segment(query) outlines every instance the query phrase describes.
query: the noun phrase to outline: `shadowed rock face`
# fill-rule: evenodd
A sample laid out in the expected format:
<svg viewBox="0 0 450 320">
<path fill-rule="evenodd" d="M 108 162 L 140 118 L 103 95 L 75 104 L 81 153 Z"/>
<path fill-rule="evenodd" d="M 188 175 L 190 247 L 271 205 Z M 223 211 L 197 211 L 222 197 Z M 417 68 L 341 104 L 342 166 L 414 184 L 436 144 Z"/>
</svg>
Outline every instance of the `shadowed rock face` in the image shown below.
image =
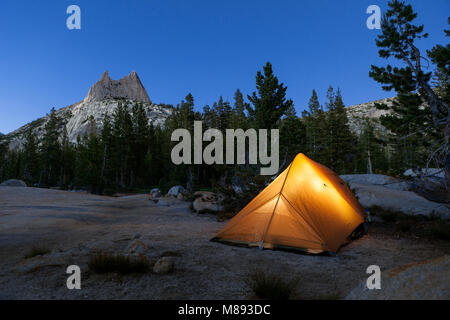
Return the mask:
<svg viewBox="0 0 450 320">
<path fill-rule="evenodd" d="M 101 101 L 107 99 L 122 98 L 147 103 L 151 103 L 147 93 L 140 80 L 136 72 L 132 71 L 129 75 L 119 80 L 112 80 L 109 76 L 107 71 L 105 71 L 100 80 L 92 86 L 84 100 L 84 102 Z"/>
</svg>

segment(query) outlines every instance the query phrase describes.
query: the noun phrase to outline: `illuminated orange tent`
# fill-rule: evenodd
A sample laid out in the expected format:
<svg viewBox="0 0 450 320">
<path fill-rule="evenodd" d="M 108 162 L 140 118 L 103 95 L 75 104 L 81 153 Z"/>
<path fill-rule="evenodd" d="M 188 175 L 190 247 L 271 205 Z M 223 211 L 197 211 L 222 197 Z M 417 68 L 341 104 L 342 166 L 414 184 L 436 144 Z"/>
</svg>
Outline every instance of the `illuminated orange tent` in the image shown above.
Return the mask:
<svg viewBox="0 0 450 320">
<path fill-rule="evenodd" d="M 292 163 L 268 186 L 236 215 L 212 240 L 228 243 L 255 246 L 262 248 L 298 249 L 312 253 L 317 253 L 325 251 L 336 252 L 346 241 L 355 229 L 363 223 L 366 213 L 344 181 L 336 174 L 326 167 L 310 159 L 303 154 L 298 154 Z"/>
</svg>

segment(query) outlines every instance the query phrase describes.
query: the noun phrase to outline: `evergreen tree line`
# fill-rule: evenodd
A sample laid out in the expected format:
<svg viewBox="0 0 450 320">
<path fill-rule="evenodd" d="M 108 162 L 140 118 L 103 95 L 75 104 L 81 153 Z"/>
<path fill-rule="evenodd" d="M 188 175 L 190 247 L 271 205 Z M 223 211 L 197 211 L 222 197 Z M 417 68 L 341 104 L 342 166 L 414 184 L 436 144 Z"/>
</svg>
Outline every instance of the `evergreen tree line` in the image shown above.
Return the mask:
<svg viewBox="0 0 450 320">
<path fill-rule="evenodd" d="M 64 120 L 57 117 L 54 109 L 50 111 L 49 119 L 45 125 L 43 137 L 39 142 L 31 130 L 27 132 L 23 148 L 19 150 L 8 150 L 5 142 L 0 147 L 0 179 L 21 178 L 30 185 L 71 189 L 87 189 L 94 193 L 111 194 L 118 191 L 133 190 L 158 186 L 164 191 L 176 184 L 186 185 L 190 190 L 210 188 L 219 182 L 225 185 L 239 183 L 244 174 L 256 177 L 259 173 L 259 165 L 195 164 L 174 165 L 171 161 L 171 151 L 176 142 L 171 142 L 171 134 L 176 128 L 188 129 L 193 137 L 193 125 L 196 120 L 202 120 L 204 131 L 210 128 L 217 128 L 225 135 L 225 129 L 280 129 L 280 172 L 291 162 L 297 153 L 301 152 L 330 168 L 339 174 L 400 172 L 412 166 L 423 166 L 426 161 L 426 148 L 416 147 L 425 143 L 416 134 L 413 140 L 396 139 L 392 136 L 386 136 L 377 130 L 372 121 L 368 119 L 358 135 L 351 131 L 341 91 L 330 86 L 327 92 L 325 104 L 321 104 L 315 89 L 300 118 L 296 113 L 292 100 L 286 98 L 287 87 L 274 75 L 271 64 L 267 63 L 256 76 L 256 91 L 245 97 L 238 88 L 231 103 L 221 97 L 211 105 L 205 105 L 201 111 L 195 111 L 194 97 L 189 93 L 176 107 L 170 106 L 173 111 L 163 126 L 154 126 L 150 123 L 143 105 L 138 103 L 128 106 L 124 100 L 119 100 L 118 106 L 112 114 L 104 117 L 100 126 L 93 117 L 88 118 L 88 131 L 73 144 L 69 140 Z M 416 129 L 410 125 L 403 128 L 405 133 Z M 209 143 L 204 141 L 203 147 Z"/>
</svg>

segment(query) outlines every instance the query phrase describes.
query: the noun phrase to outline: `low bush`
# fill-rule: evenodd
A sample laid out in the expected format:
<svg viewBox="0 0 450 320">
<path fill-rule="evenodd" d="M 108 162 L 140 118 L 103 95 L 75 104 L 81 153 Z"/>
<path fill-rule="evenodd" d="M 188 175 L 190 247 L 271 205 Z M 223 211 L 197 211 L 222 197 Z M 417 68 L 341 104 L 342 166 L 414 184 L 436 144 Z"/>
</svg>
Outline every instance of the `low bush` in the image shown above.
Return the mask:
<svg viewBox="0 0 450 320">
<path fill-rule="evenodd" d="M 298 279 L 292 279 L 286 280 L 281 277 L 277 275 L 271 274 L 266 273 L 262 271 L 256 271 L 249 275 L 249 278 L 245 281 L 255 295 L 259 298 L 263 299 L 276 300 L 287 300 L 292 297 L 296 289 L 298 283 Z"/>
<path fill-rule="evenodd" d="M 147 258 L 142 256 L 136 257 L 132 257 L 121 255 L 116 255 L 100 253 L 90 257 L 88 264 L 88 268 L 92 271 L 99 274 L 114 272 L 121 274 L 142 273 L 147 273 L 151 270 L 151 266 L 150 262 Z"/>
<path fill-rule="evenodd" d="M 450 223 L 446 221 L 442 220 L 435 220 L 427 229 L 427 234 L 432 237 L 435 238 L 443 240 L 450 240 Z"/>
</svg>

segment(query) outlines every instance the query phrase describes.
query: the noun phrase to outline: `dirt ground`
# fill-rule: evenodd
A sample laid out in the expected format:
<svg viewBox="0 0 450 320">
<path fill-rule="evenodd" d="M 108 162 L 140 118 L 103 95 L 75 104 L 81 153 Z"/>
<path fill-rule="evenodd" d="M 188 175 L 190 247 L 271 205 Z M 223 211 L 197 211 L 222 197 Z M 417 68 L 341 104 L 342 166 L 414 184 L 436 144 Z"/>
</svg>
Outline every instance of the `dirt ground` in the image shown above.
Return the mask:
<svg viewBox="0 0 450 320">
<path fill-rule="evenodd" d="M 450 242 L 407 236 L 400 236 L 380 222 L 372 224 L 367 235 L 345 246 L 334 256 L 321 256 L 297 254 L 288 252 L 235 247 L 208 241 L 227 223 L 217 221 L 215 216 L 194 214 L 189 209 L 190 202 L 175 200 L 167 200 L 170 205 L 159 205 L 149 200 L 147 195 L 134 195 L 114 198 L 80 193 L 33 188 L 0 187 L 0 299 L 245 299 L 254 298 L 245 281 L 253 271 L 260 269 L 279 274 L 287 279 L 299 277 L 295 298 L 304 299 L 343 298 L 367 276 L 366 269 L 369 265 L 379 265 L 382 271 L 410 263 L 439 257 L 450 252 Z M 173 255 L 175 260 L 175 271 L 169 274 L 161 275 L 152 273 L 140 275 L 95 274 L 89 271 L 87 265 L 89 256 L 97 250 L 116 253 L 126 253 L 126 249 L 136 236 L 147 245 L 145 255 L 154 260 L 163 255 Z M 35 258 L 24 258 L 27 252 L 36 245 L 50 249 L 49 260 L 38 268 L 26 268 Z M 81 267 L 81 290 L 68 290 L 66 286 L 66 267 L 72 263 Z"/>
</svg>

